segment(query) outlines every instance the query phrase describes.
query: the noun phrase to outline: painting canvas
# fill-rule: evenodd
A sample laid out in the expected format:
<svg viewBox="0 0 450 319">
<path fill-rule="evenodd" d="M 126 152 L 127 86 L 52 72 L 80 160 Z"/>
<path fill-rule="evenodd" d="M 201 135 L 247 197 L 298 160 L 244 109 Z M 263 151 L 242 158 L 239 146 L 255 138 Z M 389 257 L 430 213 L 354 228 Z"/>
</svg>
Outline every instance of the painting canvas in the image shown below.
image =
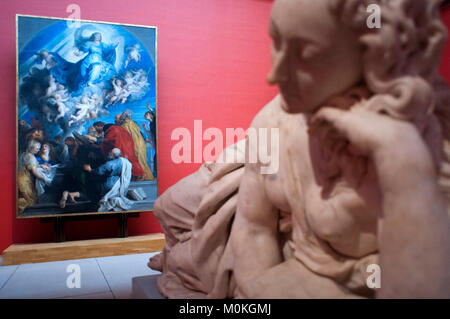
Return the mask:
<svg viewBox="0 0 450 319">
<path fill-rule="evenodd" d="M 156 45 L 157 31 L 155 27 L 87 21 L 76 21 L 54 18 L 16 15 L 17 54 L 17 216 L 21 218 L 121 212 L 136 212 L 151 211 L 157 195 L 157 148 Z"/>
</svg>

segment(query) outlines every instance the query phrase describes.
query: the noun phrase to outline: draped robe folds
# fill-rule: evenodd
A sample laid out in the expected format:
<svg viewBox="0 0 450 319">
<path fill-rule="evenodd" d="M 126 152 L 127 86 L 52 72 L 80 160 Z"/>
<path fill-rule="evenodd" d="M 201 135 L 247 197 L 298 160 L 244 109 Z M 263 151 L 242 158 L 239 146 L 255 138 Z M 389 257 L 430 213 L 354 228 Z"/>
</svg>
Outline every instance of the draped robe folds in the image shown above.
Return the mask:
<svg viewBox="0 0 450 319">
<path fill-rule="evenodd" d="M 309 218 L 323 215 L 325 211 L 297 211 L 295 216 L 290 212 L 279 211 L 278 229 L 282 262 L 268 269 L 262 274 L 238 286 L 234 278 L 235 256 L 231 246 L 232 228 L 239 224 L 233 223 L 236 212 L 238 195 L 239 188 L 244 172 L 244 165 L 239 163 L 245 160 L 244 144 L 240 142 L 225 149 L 224 153 L 237 152 L 237 163 L 218 162 L 205 164 L 197 171 L 183 179 L 171 187 L 156 200 L 154 208 L 155 215 L 161 224 L 166 237 L 166 245 L 159 258 L 153 257 L 149 264 L 153 269 L 162 271 L 162 275 L 156 280 L 161 293 L 170 298 L 227 298 L 238 297 L 265 298 L 350 298 L 373 297 L 374 291 L 367 286 L 367 279 L 371 273 L 367 271 L 369 265 L 378 263 L 378 254 L 376 250 L 358 258 L 350 257 L 333 250 L 328 242 L 320 237 L 320 232 L 327 224 L 314 228 L 307 222 L 299 226 L 297 220 L 306 220 L 306 214 L 310 213 Z M 282 163 L 285 170 L 278 173 L 288 181 L 298 181 L 302 178 L 291 171 L 286 163 Z M 298 123 L 301 116 L 282 113 L 281 123 Z M 345 219 L 345 205 L 335 215 Z M 290 130 L 283 130 L 280 141 L 289 134 L 295 134 Z M 290 161 L 289 157 L 280 157 L 282 161 Z M 347 96 L 353 96 L 357 91 L 350 91 Z M 348 99 L 338 99 L 336 105 Z M 226 159 L 234 158 L 226 155 Z M 277 108 L 276 113 L 281 114 Z"/>
<path fill-rule="evenodd" d="M 132 207 L 133 201 L 129 200 L 126 196 L 128 188 L 130 184 L 131 178 L 131 171 L 132 169 L 130 161 L 122 157 L 118 159 L 122 162 L 120 176 L 116 181 L 112 187 L 102 198 L 99 203 L 100 206 L 98 210 L 99 212 L 114 211 L 123 211 L 128 210 Z"/>
<path fill-rule="evenodd" d="M 49 72 L 55 79 L 59 83 L 69 87 L 73 92 L 84 88 L 89 82 L 93 83 L 97 83 L 111 79 L 116 73 L 114 65 L 116 58 L 116 47 L 113 45 L 103 44 L 105 43 L 96 44 L 92 41 L 88 41 L 83 45 L 78 48 L 84 53 L 89 53 L 81 60 L 75 63 L 69 62 L 55 52 L 49 52 L 50 55 L 55 64 L 55 65 L 50 68 Z"/>
<path fill-rule="evenodd" d="M 126 119 L 122 126 L 131 136 L 134 142 L 134 146 L 135 154 L 144 172 L 144 180 L 154 180 L 153 174 L 148 165 L 147 150 L 145 141 L 140 131 L 139 125 L 130 119 Z"/>
<path fill-rule="evenodd" d="M 100 193 L 101 197 L 111 190 L 117 181 L 119 180 L 122 173 L 122 162 L 121 158 L 116 158 L 109 161 L 92 171 L 90 173 L 99 176 L 101 181 L 100 184 Z"/>
<path fill-rule="evenodd" d="M 35 179 L 31 171 L 33 168 L 38 167 L 38 163 L 35 157 L 30 153 L 22 153 L 19 159 L 19 170 L 17 179 L 18 189 L 18 208 L 20 212 L 33 205 L 37 202 L 37 194 L 34 183 Z"/>
<path fill-rule="evenodd" d="M 120 126 L 116 125 L 112 125 L 106 130 L 104 139 L 101 145 L 101 149 L 104 156 L 107 156 L 113 148 L 120 148 L 122 156 L 127 158 L 131 162 L 132 166 L 132 176 L 139 177 L 143 177 L 145 173 L 140 164 L 135 154 L 134 145 L 133 139 L 126 129 Z"/>
<path fill-rule="evenodd" d="M 228 147 L 224 152 L 227 160 L 238 154 L 234 163 L 221 162 L 203 164 L 199 170 L 181 180 L 161 195 L 154 204 L 154 214 L 162 226 L 166 237 L 166 245 L 161 255 L 162 269 L 163 274 L 157 279 L 158 287 L 162 294 L 171 298 L 224 298 L 233 296 L 235 286 L 232 274 L 233 258 L 229 241 L 229 235 L 237 204 L 238 188 L 244 172 L 245 140 Z"/>
</svg>

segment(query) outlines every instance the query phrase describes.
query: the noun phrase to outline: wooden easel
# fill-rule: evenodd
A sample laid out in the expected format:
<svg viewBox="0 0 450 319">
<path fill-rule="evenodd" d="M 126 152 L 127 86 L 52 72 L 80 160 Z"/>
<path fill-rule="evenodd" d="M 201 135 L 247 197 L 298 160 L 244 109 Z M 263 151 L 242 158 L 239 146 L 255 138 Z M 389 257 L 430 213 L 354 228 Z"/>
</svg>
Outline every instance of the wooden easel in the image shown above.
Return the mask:
<svg viewBox="0 0 450 319">
<path fill-rule="evenodd" d="M 41 218 L 39 222 L 45 223 L 50 222 L 54 222 L 54 241 L 60 243 L 58 242 L 63 242 L 66 240 L 65 231 L 65 223 L 71 221 L 88 220 L 101 219 L 116 218 L 118 223 L 118 229 L 117 238 L 124 238 L 128 236 L 128 218 L 139 217 L 139 213 L 113 213 L 111 214 L 90 215 L 70 216 L 63 216 L 49 217 Z"/>
</svg>

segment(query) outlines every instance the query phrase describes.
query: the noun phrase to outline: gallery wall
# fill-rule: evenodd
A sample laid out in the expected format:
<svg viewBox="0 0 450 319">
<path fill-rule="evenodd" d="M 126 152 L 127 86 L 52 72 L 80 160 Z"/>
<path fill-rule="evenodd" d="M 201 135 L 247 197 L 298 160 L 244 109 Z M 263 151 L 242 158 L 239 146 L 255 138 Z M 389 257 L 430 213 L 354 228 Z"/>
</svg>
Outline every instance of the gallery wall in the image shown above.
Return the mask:
<svg viewBox="0 0 450 319">
<path fill-rule="evenodd" d="M 15 108 L 16 103 L 15 38 L 15 14 L 24 14 L 67 18 L 70 14 L 65 11 L 70 4 L 77 4 L 81 9 L 81 19 L 143 25 L 158 26 L 158 139 L 159 189 L 160 193 L 199 167 L 200 163 L 176 164 L 171 160 L 171 149 L 177 142 L 171 140 L 171 134 L 177 128 L 183 127 L 193 131 L 194 120 L 202 120 L 203 131 L 213 126 L 225 132 L 226 128 L 247 128 L 256 112 L 276 94 L 276 88 L 267 86 L 265 77 L 270 67 L 270 40 L 267 34 L 271 0 L 75 0 L 70 1 L 52 0 L 1 0 L 0 21 L 0 62 L 1 86 L 0 147 L 2 158 L 0 169 L 0 253 L 13 243 L 50 242 L 54 233 L 51 223 L 42 223 L 37 219 L 18 220 L 15 216 L 15 167 L 16 163 Z M 116 233 L 116 220 L 98 220 L 94 221 L 71 222 L 66 225 L 67 240 L 113 237 Z M 129 235 L 135 235 L 160 232 L 160 227 L 152 213 L 142 213 L 139 218 L 132 218 L 129 222 Z M 441 72 L 450 81 L 450 46 L 446 47 Z M 450 9 L 443 10 L 443 20 L 450 26 Z"/>
<path fill-rule="evenodd" d="M 158 101 L 159 193 L 163 192 L 170 186 L 199 167 L 200 163 L 176 164 L 171 161 L 171 149 L 177 142 L 171 140 L 171 134 L 174 129 L 181 127 L 193 130 L 194 120 L 202 120 L 203 131 L 210 127 L 217 127 L 225 132 L 225 128 L 247 128 L 256 112 L 276 94 L 276 89 L 268 86 L 264 79 L 270 67 L 270 41 L 267 34 L 271 0 L 191 0 L 187 1 L 171 0 L 75 0 L 68 1 L 53 0 L 0 0 L 0 72 L 2 81 L 1 88 L 0 145 L 2 160 L 0 171 L 0 253 L 12 243 L 52 242 L 53 230 L 51 223 L 40 223 L 39 219 L 15 219 L 15 147 L 16 143 L 15 128 L 16 79 L 15 62 L 15 14 L 23 14 L 67 18 L 71 13 L 65 11 L 70 4 L 77 4 L 81 9 L 81 19 L 153 26 L 158 26 L 157 52 Z M 73 222 L 66 223 L 66 235 L 68 240 L 114 237 L 117 231 L 116 219 Z M 129 236 L 162 231 L 152 213 L 142 213 L 139 218 L 130 218 L 129 223 Z"/>
</svg>

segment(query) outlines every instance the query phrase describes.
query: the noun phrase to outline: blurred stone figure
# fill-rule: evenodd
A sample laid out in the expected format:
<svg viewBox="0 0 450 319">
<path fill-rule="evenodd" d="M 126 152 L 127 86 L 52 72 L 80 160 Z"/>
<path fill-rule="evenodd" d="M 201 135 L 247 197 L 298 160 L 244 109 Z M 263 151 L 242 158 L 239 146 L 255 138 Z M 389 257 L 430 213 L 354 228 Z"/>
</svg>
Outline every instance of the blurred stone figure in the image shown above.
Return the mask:
<svg viewBox="0 0 450 319">
<path fill-rule="evenodd" d="M 450 229 L 447 198 L 450 194 L 450 147 L 450 94 L 447 83 L 440 77 L 438 71 L 447 32 L 439 17 L 439 0 L 389 0 L 376 3 L 382 8 L 382 28 L 367 28 L 369 0 L 275 0 L 271 13 L 270 34 L 273 39 L 272 68 L 267 79 L 269 83 L 278 85 L 280 93 L 257 114 L 250 126 L 261 129 L 279 128 L 279 171 L 269 175 L 260 174 L 261 168 L 268 164 L 259 157 L 256 163 L 246 161 L 245 169 L 238 163 L 207 164 L 166 191 L 155 203 L 155 213 L 165 232 L 167 243 L 162 254 L 150 260 L 149 267 L 163 271 L 157 282 L 160 290 L 167 297 L 254 298 L 450 298 Z M 366 285 L 371 263 L 381 266 L 381 288 L 374 290 Z M 258 154 L 257 145 L 246 143 L 244 154 Z"/>
</svg>

